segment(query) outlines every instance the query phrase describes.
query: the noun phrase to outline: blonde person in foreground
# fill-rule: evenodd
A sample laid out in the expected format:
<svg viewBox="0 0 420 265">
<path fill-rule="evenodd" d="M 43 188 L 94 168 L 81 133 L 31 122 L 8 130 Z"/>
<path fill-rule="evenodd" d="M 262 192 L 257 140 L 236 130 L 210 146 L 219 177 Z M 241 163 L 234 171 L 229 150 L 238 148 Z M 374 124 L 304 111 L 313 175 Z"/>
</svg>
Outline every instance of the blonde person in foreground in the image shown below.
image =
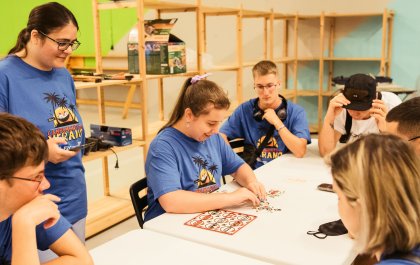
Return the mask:
<svg viewBox="0 0 420 265">
<path fill-rule="evenodd" d="M 350 234 L 355 237 L 358 249 L 362 253 L 374 256 L 380 265 L 411 265 L 420 264 L 420 159 L 416 154 L 413 148 L 405 140 L 393 135 L 370 134 L 355 141 L 332 154 L 329 162 L 333 178 L 333 188 L 338 197 L 338 210 L 343 222 Z"/>
<path fill-rule="evenodd" d="M 46 161 L 48 157 L 48 146 L 43 134 L 32 124 L 22 118 L 5 113 L 0 113 L 0 264 L 25 265 L 40 264 L 37 249 L 45 250 L 49 248 L 58 256 L 45 264 L 60 264 L 89 265 L 93 263 L 86 249 L 80 240 L 71 229 L 71 224 L 61 215 L 56 204 L 61 199 L 52 194 L 43 194 L 43 191 L 50 187 L 49 181 L 45 178 L 44 171 Z"/>
<path fill-rule="evenodd" d="M 266 193 L 262 184 L 258 182 L 251 168 L 238 156 L 234 152 L 218 133 L 220 124 L 226 116 L 230 103 L 226 94 L 218 85 L 211 81 L 202 79 L 207 75 L 187 79 L 182 88 L 170 120 L 160 131 L 151 144 L 147 156 L 145 167 L 148 186 L 148 209 L 145 214 L 145 222 L 166 212 L 173 213 L 194 213 L 240 205 L 246 203 L 256 206 L 265 199 Z M 221 176 L 229 174 L 233 176 L 242 187 L 232 193 L 213 193 L 221 186 Z"/>
</svg>

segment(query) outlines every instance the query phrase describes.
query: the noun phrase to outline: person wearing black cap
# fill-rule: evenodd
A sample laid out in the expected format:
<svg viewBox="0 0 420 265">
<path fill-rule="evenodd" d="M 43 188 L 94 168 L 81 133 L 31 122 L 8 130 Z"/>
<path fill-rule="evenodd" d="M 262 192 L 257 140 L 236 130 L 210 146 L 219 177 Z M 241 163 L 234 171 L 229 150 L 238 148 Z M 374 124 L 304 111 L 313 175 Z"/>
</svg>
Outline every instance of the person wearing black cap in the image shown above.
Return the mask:
<svg viewBox="0 0 420 265">
<path fill-rule="evenodd" d="M 363 135 L 371 133 L 378 133 L 386 130 L 386 123 L 385 118 L 389 110 L 401 103 L 401 99 L 395 94 L 388 92 L 377 93 L 377 82 L 372 76 L 364 74 L 355 74 L 350 77 L 345 84 L 343 92 L 337 95 L 330 101 L 321 131 L 319 135 L 318 144 L 321 156 L 325 156 L 335 149 L 337 142 L 345 143 L 349 141 L 353 141 Z"/>
</svg>

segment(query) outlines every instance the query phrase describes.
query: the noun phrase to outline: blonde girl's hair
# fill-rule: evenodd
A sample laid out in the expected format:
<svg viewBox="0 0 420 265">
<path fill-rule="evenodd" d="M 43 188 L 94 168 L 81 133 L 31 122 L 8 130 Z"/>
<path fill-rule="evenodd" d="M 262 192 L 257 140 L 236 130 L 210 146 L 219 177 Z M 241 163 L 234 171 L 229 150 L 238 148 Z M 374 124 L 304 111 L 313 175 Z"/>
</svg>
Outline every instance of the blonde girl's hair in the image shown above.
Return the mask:
<svg viewBox="0 0 420 265">
<path fill-rule="evenodd" d="M 359 203 L 361 207 L 360 232 L 358 239 L 359 249 L 366 253 L 374 254 L 379 251 L 386 255 L 397 252 L 409 252 L 420 243 L 420 159 L 405 141 L 394 135 L 386 135 L 370 134 L 355 141 L 332 154 L 327 162 L 331 167 L 333 178 L 352 205 Z"/>
<path fill-rule="evenodd" d="M 191 83 L 192 78 L 188 78 L 184 83 L 179 94 L 176 104 L 169 120 L 160 130 L 159 132 L 166 128 L 173 126 L 176 122 L 180 120 L 184 114 L 186 108 L 190 108 L 193 114 L 197 117 L 203 114 L 208 114 L 209 112 L 208 105 L 211 104 L 217 109 L 228 109 L 230 106 L 230 102 L 228 97 L 221 87 L 220 87 L 215 83 L 209 80 L 204 79 Z"/>
</svg>

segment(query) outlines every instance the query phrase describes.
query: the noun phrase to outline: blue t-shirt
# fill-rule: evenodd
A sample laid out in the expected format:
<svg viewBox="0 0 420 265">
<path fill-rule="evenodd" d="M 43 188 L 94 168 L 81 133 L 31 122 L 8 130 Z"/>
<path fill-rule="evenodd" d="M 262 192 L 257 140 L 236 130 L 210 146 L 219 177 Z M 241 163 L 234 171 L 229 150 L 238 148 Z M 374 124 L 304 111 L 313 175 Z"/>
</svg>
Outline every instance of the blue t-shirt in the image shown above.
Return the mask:
<svg viewBox="0 0 420 265">
<path fill-rule="evenodd" d="M 242 159 L 234 153 L 219 134 L 214 134 L 203 142 L 199 142 L 183 134 L 175 128 L 169 127 L 160 132 L 151 143 L 148 153 L 145 166 L 148 186 L 148 209 L 145 214 L 145 221 L 149 220 L 162 214 L 165 212 L 159 203 L 158 198 L 167 193 L 178 190 L 183 190 L 207 193 L 214 191 L 221 185 L 221 176 L 234 173 L 244 163 Z"/>
<path fill-rule="evenodd" d="M 57 223 L 52 227 L 46 230 L 43 226 L 43 223 L 42 223 L 36 227 L 36 232 L 37 248 L 40 250 L 45 250 L 57 240 L 66 232 L 70 229 L 71 225 L 66 219 L 61 216 Z M 10 262 L 12 254 L 12 215 L 9 218 L 1 222 L 0 223 L 0 260 Z"/>
<path fill-rule="evenodd" d="M 54 137 L 64 137 L 72 147 L 84 143 L 85 137 L 82 121 L 76 106 L 76 97 L 73 79 L 65 68 L 55 68 L 50 71 L 42 71 L 29 65 L 15 55 L 11 55 L 0 61 L 0 112 L 7 112 L 24 118 L 36 125 L 48 139 Z M 56 195 L 62 199 L 58 204 L 61 214 L 72 224 L 87 216 L 87 199 L 85 178 L 81 151 L 76 156 L 58 164 L 46 163 L 45 174 L 52 186 L 44 192 Z"/>
<path fill-rule="evenodd" d="M 252 144 L 257 148 L 263 141 L 271 124 L 266 121 L 267 120 L 258 121 L 254 119 L 253 114 L 254 106 L 257 100 L 256 98 L 255 98 L 241 104 L 221 127 L 220 132 L 225 134 L 230 139 L 243 138 L 245 144 Z M 306 114 L 303 108 L 287 100 L 287 118 L 283 122 L 286 128 L 295 136 L 306 139 L 309 145 L 311 142 L 310 134 Z M 274 129 L 274 134 L 260 154 L 254 167 L 257 168 L 265 164 L 289 151 L 279 135 L 278 131 Z"/>
<path fill-rule="evenodd" d="M 393 256 L 391 255 L 387 256 L 382 256 L 380 262 L 376 264 L 379 265 L 418 265 L 419 263 L 405 259 L 391 257 Z M 411 253 L 413 255 L 417 257 L 418 258 L 420 258 L 420 245 L 416 245 L 418 246 L 412 250 Z"/>
</svg>

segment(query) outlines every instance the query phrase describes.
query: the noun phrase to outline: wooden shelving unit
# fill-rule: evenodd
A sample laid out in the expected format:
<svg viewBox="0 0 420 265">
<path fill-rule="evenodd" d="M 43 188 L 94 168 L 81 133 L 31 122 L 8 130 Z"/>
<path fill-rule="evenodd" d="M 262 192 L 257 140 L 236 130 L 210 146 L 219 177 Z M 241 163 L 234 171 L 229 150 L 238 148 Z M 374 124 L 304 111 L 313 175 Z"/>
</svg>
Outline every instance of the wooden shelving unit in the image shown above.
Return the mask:
<svg viewBox="0 0 420 265">
<path fill-rule="evenodd" d="M 296 101 L 296 97 L 317 97 L 317 106 L 318 114 L 316 123 L 310 125 L 311 132 L 318 132 L 322 125 L 323 113 L 323 99 L 332 95 L 334 92 L 330 81 L 334 75 L 334 64 L 339 63 L 353 62 L 364 63 L 378 63 L 378 71 L 380 75 L 389 76 L 390 71 L 392 36 L 393 12 L 385 9 L 383 13 L 353 13 L 349 14 L 323 13 L 319 15 L 302 15 L 298 14 L 292 15 L 283 14 L 275 15 L 273 19 L 284 21 L 282 30 L 283 34 L 282 57 L 273 59 L 274 62 L 284 65 L 281 75 L 281 83 L 283 84 L 280 91 L 285 97 Z M 341 19 L 368 18 L 371 17 L 382 17 L 382 36 L 381 51 L 377 57 L 335 57 L 334 52 L 336 37 L 336 20 Z M 302 41 L 299 37 L 300 34 L 309 33 L 302 29 L 302 24 L 311 20 L 316 20 L 320 28 L 312 30 L 319 30 L 319 33 L 313 33 L 314 37 L 319 39 L 319 50 L 312 51 L 310 56 L 300 54 L 298 42 Z M 300 65 L 309 63 L 318 63 L 314 71 L 318 73 L 317 82 L 309 87 L 298 87 Z M 328 84 L 325 90 L 325 81 L 327 81 Z"/>
<path fill-rule="evenodd" d="M 138 148 L 143 150 L 144 158 L 146 157 L 148 146 L 158 130 L 164 124 L 163 83 L 163 79 L 167 78 L 196 75 L 199 71 L 189 71 L 183 74 L 169 75 L 146 75 L 144 36 L 144 21 L 143 16 L 145 8 L 155 9 L 157 19 L 163 12 L 197 12 L 197 5 L 181 4 L 170 2 L 166 2 L 147 0 L 108 2 L 101 3 L 97 0 L 92 0 L 95 40 L 95 59 L 96 63 L 95 72 L 101 74 L 105 71 L 121 70 L 118 68 L 108 68 L 104 69 L 101 51 L 101 43 L 100 14 L 102 10 L 107 10 L 125 8 L 136 8 L 137 19 L 139 51 L 139 64 L 140 74 L 136 75 L 131 81 L 121 80 L 106 80 L 99 83 L 94 83 L 76 82 L 76 90 L 97 88 L 97 100 L 88 100 L 78 99 L 78 104 L 95 104 L 98 108 L 99 119 L 102 124 L 106 124 L 105 113 L 105 106 L 114 106 L 123 107 L 123 119 L 127 116 L 128 108 L 136 108 L 141 110 L 141 136 L 136 138 L 130 146 L 112 148 L 116 152 L 120 152 L 134 148 Z M 84 158 L 84 162 L 100 159 L 102 160 L 103 183 L 103 198 L 95 202 L 89 203 L 89 211 L 87 219 L 86 234 L 89 237 L 133 215 L 134 211 L 128 193 L 128 188 L 116 194 L 111 194 L 109 184 L 108 161 L 108 156 L 112 155 L 112 151 L 91 153 Z M 157 122 L 149 123 L 147 115 L 148 91 L 147 80 L 158 80 L 158 86 L 159 114 L 160 120 Z M 104 100 L 104 89 L 109 86 L 129 86 L 125 102 L 107 101 Z M 132 103 L 134 92 L 140 88 L 141 104 L 136 104 Z M 89 70 L 79 62 L 83 58 L 76 58 L 72 65 L 76 65 L 75 69 L 82 70 Z M 139 161 L 141 165 L 144 161 Z M 200 41 L 197 37 L 197 42 Z"/>
</svg>

